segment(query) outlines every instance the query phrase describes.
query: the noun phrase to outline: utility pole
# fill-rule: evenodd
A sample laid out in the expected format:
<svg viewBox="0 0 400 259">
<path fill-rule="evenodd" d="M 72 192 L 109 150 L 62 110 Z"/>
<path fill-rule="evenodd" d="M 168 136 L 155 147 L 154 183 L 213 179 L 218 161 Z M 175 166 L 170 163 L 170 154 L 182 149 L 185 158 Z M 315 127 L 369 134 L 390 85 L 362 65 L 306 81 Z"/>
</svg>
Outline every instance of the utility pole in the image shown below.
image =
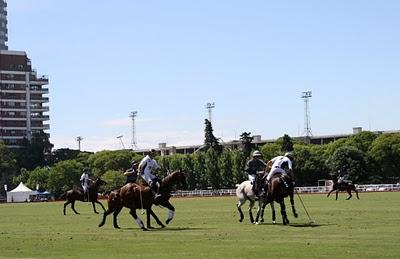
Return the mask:
<svg viewBox="0 0 400 259">
<path fill-rule="evenodd" d="M 212 120 L 211 122 L 212 118 L 212 109 L 215 108 L 215 104 L 214 102 L 212 103 L 208 103 L 206 104 L 206 108 L 208 111 L 208 116 L 209 114 L 208 118 L 211 124 Z"/>
<path fill-rule="evenodd" d="M 302 92 L 302 94 L 301 98 L 305 99 L 304 100 L 304 135 L 306 139 L 307 144 L 308 143 L 310 142 L 310 138 L 312 135 L 310 119 L 309 100 L 312 96 L 312 92 L 310 91 L 305 91 L 307 92 Z"/>
<path fill-rule="evenodd" d="M 78 143 L 78 150 L 81 151 L 81 142 L 83 139 L 83 137 L 79 136 L 75 138 L 77 139 L 76 140 Z"/>
<path fill-rule="evenodd" d="M 124 144 L 122 140 L 123 135 L 119 135 L 121 136 L 118 136 L 115 138 L 119 139 L 122 146 L 125 151 L 125 147 Z"/>
<path fill-rule="evenodd" d="M 136 116 L 137 118 L 137 111 L 132 111 L 134 112 L 131 112 L 129 116 L 132 120 L 132 138 L 131 142 L 132 150 L 138 149 L 137 148 L 136 135 L 135 120 Z"/>
</svg>

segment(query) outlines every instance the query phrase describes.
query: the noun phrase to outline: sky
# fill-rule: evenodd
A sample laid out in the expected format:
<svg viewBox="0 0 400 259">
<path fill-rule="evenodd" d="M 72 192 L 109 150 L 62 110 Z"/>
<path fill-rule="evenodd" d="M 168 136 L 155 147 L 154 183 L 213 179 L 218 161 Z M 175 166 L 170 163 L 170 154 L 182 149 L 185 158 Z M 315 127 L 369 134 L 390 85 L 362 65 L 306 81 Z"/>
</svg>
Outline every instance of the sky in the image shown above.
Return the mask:
<svg viewBox="0 0 400 259">
<path fill-rule="evenodd" d="M 132 135 L 132 122 L 129 116 L 130 112 L 137 111 L 135 122 L 137 148 L 157 148 L 159 143 L 175 146 L 202 144 L 204 140 L 204 119 L 208 118 L 207 103 L 216 103 L 211 115 L 214 135 L 226 142 L 238 138 L 242 132 L 249 132 L 253 135 L 261 135 L 263 139 L 274 139 L 287 134 L 293 137 L 304 135 L 304 100 L 300 95 L 305 91 L 313 91 L 309 100 L 310 122 L 312 135 L 350 134 L 353 127 L 361 127 L 365 130 L 399 130 L 400 90 L 400 1 L 394 0 L 329 0 L 284 0 L 280 1 L 258 0 L 203 0 L 199 1 L 177 0 L 162 1 L 110 0 L 8 0 L 9 50 L 26 51 L 38 73 L 49 76 L 50 140 L 56 148 L 78 148 L 76 136 L 82 136 L 81 149 L 89 151 L 112 150 L 131 147 Z"/>
</svg>

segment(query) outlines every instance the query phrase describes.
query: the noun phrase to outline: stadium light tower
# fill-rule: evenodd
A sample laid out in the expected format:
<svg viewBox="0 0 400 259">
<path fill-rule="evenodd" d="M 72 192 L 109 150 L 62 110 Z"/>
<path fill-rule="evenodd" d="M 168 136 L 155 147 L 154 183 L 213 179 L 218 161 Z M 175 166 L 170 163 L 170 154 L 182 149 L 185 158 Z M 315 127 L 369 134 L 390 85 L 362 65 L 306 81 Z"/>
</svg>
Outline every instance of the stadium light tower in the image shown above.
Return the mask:
<svg viewBox="0 0 400 259">
<path fill-rule="evenodd" d="M 78 150 L 81 151 L 81 142 L 83 139 L 83 137 L 79 136 L 75 138 L 77 139 L 76 140 L 78 143 Z"/>
<path fill-rule="evenodd" d="M 301 96 L 304 100 L 305 110 L 304 119 L 304 135 L 308 141 L 311 136 L 312 136 L 311 125 L 310 120 L 309 101 L 309 100 L 312 96 L 312 92 L 310 91 L 305 91 L 307 92 L 302 92 L 302 96 Z"/>
<path fill-rule="evenodd" d="M 135 119 L 137 116 L 137 111 L 132 111 L 134 112 L 131 112 L 129 116 L 132 120 L 132 138 L 131 142 L 132 150 L 133 150 L 137 149 L 136 140 L 136 134 Z"/>
<path fill-rule="evenodd" d="M 215 108 L 215 104 L 214 102 L 212 103 L 208 103 L 206 104 L 206 108 L 208 111 L 208 116 L 209 114 L 208 118 L 211 124 L 212 114 L 212 109 Z"/>
</svg>

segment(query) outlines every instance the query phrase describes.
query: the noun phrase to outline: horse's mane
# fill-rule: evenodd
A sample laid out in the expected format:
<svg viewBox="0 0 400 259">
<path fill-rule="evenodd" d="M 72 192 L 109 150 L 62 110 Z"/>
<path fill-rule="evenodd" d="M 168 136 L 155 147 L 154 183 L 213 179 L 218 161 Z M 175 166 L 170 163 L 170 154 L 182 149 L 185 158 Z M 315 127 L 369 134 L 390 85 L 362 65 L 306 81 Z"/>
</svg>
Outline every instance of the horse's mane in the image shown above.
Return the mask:
<svg viewBox="0 0 400 259">
<path fill-rule="evenodd" d="M 174 178 L 177 173 L 182 172 L 178 170 L 176 171 L 175 171 L 169 174 L 165 177 L 162 180 L 162 184 L 165 185 L 170 185 L 172 182 Z"/>
</svg>

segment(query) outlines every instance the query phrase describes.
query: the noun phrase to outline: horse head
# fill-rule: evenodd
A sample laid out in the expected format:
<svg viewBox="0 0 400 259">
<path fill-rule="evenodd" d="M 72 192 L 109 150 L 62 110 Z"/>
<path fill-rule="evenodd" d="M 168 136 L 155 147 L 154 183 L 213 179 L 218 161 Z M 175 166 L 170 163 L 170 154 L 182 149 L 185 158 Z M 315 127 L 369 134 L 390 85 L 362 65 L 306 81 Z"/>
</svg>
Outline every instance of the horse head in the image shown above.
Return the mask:
<svg viewBox="0 0 400 259">
<path fill-rule="evenodd" d="M 97 186 L 105 185 L 108 183 L 106 182 L 99 177 L 99 178 L 96 179 L 94 183 L 96 187 Z"/>
<path fill-rule="evenodd" d="M 162 184 L 165 186 L 173 187 L 171 186 L 175 184 L 182 186 L 181 187 L 184 189 L 188 188 L 187 187 L 186 177 L 184 173 L 180 170 L 177 170 L 167 176 L 162 180 Z"/>
</svg>

